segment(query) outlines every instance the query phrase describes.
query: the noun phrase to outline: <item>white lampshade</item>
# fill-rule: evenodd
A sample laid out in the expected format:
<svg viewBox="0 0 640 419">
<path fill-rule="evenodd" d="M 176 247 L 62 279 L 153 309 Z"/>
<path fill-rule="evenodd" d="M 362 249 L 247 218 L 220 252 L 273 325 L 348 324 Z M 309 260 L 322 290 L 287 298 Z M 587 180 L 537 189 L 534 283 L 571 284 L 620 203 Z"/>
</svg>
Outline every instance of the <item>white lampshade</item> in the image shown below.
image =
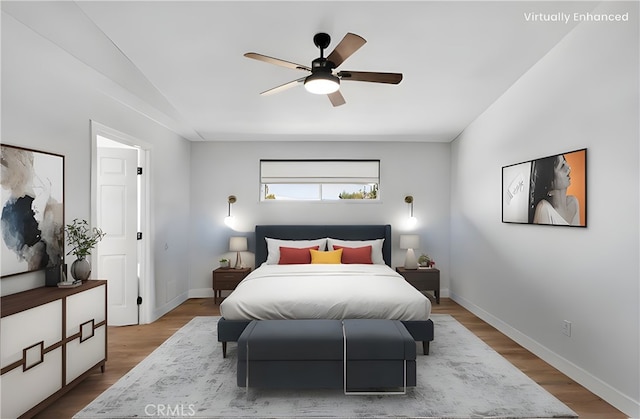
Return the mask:
<svg viewBox="0 0 640 419">
<path fill-rule="evenodd" d="M 247 237 L 231 237 L 230 239 L 229 248 L 231 252 L 236 252 L 236 258 L 235 269 L 239 269 L 242 268 L 241 252 L 248 250 Z"/>
<path fill-rule="evenodd" d="M 419 235 L 400 235 L 400 249 L 407 249 L 404 266 L 405 269 L 417 269 L 418 265 L 417 260 L 415 256 L 414 249 L 419 248 L 420 244 Z"/>
<path fill-rule="evenodd" d="M 403 249 L 416 249 L 420 247 L 420 240 L 419 235 L 415 235 L 411 234 L 413 235 L 401 235 L 400 238 L 400 248 Z"/>
<path fill-rule="evenodd" d="M 247 238 L 245 237 L 231 237 L 230 239 L 229 246 L 229 250 L 237 252 L 241 251 L 245 251 L 248 249 Z"/>
</svg>

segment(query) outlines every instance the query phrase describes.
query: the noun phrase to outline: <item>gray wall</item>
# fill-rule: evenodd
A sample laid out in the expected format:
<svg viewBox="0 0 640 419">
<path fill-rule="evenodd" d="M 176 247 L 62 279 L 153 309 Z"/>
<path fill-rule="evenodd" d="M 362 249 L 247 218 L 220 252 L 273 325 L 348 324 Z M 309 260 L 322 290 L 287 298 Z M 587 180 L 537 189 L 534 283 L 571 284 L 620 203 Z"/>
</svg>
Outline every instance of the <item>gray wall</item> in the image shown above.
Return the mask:
<svg viewBox="0 0 640 419">
<path fill-rule="evenodd" d="M 449 256 L 449 197 L 450 147 L 448 143 L 393 142 L 391 137 L 388 142 L 234 142 L 193 143 L 191 157 L 191 221 L 193 245 L 191 257 L 190 296 L 212 296 L 211 271 L 218 266 L 218 259 L 228 255 L 229 236 L 244 235 L 249 237 L 249 249 L 255 249 L 252 232 L 256 224 L 392 224 L 394 266 L 404 264 L 404 252 L 398 248 L 399 235 L 405 232 L 421 235 L 421 252 L 429 253 L 442 271 L 441 276 L 443 295 L 448 288 Z M 259 202 L 259 159 L 381 159 L 380 202 Z M 223 223 L 227 212 L 227 199 L 228 195 L 236 195 L 237 201 L 231 209 L 238 225 L 235 231 Z M 414 214 L 419 221 L 413 229 L 406 226 L 410 207 L 403 201 L 406 195 L 414 195 Z M 253 263 L 253 255 L 248 253 L 242 256 L 248 263 Z"/>
<path fill-rule="evenodd" d="M 114 97 L 111 93 L 122 91 L 113 82 L 4 13 L 2 17 L 2 143 L 57 153 L 65 156 L 65 221 L 80 218 L 91 220 L 90 180 L 91 168 L 91 144 L 90 119 L 142 140 L 152 145 L 150 166 L 148 171 L 151 175 L 151 202 L 155 217 L 151 226 L 151 253 L 155 259 L 153 285 L 155 301 L 144 302 L 155 318 L 185 300 L 187 293 L 189 206 L 189 178 L 190 143 Z M 2 295 L 44 285 L 44 271 L 4 278 L 1 282 Z M 72 263 L 72 257 L 67 257 L 67 263 Z"/>
<path fill-rule="evenodd" d="M 631 416 L 638 417 L 639 383 L 639 251 L 638 42 L 637 2 L 604 6 L 619 11 L 631 11 L 633 23 L 583 23 L 574 30 L 459 136 L 452 146 L 452 257 L 450 284 L 452 296 L 467 307 Z M 588 229 L 501 223 L 501 166 L 584 147 L 588 148 Z M 562 320 L 572 321 L 572 336 L 562 334 Z"/>
</svg>

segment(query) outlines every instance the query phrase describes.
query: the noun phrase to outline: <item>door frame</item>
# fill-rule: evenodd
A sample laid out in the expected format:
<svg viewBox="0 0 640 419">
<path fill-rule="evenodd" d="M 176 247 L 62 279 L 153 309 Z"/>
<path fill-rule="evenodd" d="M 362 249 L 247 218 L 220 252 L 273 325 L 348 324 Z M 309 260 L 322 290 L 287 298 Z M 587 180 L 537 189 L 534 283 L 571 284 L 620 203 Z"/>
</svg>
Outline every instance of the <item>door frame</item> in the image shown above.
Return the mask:
<svg viewBox="0 0 640 419">
<path fill-rule="evenodd" d="M 106 126 L 91 119 L 91 220 L 97 220 L 98 179 L 97 164 L 98 135 L 137 148 L 139 152 L 139 158 L 143 164 L 144 170 L 140 185 L 140 228 L 143 239 L 139 243 L 138 263 L 140 264 L 139 295 L 142 299 L 142 303 L 139 307 L 139 323 L 144 324 L 154 322 L 153 316 L 155 304 L 153 280 L 153 257 L 151 252 L 153 216 L 152 206 L 150 205 L 151 177 L 151 145 L 144 141 Z M 95 255 L 91 255 L 91 262 L 95 275 L 99 279 L 98 264 Z"/>
</svg>

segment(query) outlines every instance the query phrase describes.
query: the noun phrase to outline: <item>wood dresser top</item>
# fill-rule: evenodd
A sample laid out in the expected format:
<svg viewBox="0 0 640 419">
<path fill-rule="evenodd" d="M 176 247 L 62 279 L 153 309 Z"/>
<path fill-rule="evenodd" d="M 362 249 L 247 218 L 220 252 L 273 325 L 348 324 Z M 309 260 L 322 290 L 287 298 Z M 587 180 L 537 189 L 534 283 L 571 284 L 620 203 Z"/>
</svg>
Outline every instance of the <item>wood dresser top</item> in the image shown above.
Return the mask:
<svg viewBox="0 0 640 419">
<path fill-rule="evenodd" d="M 72 288 L 44 287 L 37 288 L 1 297 L 1 317 L 6 317 L 37 306 L 41 305 L 84 291 L 106 284 L 106 280 L 88 280 L 78 287 Z"/>
</svg>

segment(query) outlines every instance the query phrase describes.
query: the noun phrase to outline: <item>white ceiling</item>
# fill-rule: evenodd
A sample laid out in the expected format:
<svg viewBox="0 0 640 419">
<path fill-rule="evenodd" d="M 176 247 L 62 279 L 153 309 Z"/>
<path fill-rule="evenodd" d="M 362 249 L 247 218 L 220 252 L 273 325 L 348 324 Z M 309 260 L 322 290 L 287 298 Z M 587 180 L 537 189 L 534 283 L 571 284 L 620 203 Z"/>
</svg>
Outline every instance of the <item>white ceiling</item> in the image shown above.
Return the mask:
<svg viewBox="0 0 640 419">
<path fill-rule="evenodd" d="M 112 95 L 193 141 L 244 140 L 357 140 L 451 141 L 573 28 L 575 23 L 527 21 L 527 13 L 569 13 L 592 10 L 596 2 L 456 1 L 321 1 L 255 1 L 156 1 L 18 2 L 2 1 L 2 10 L 115 82 Z M 364 37 L 368 42 L 340 66 L 339 70 L 401 72 L 405 77 L 398 86 L 344 81 L 340 90 L 348 103 L 334 109 L 326 97 L 309 94 L 300 86 L 266 97 L 258 93 L 305 75 L 305 73 L 244 58 L 244 52 L 255 52 L 306 65 L 320 55 L 312 40 L 316 32 L 328 32 L 332 37 L 329 53 L 348 31 Z"/>
</svg>

